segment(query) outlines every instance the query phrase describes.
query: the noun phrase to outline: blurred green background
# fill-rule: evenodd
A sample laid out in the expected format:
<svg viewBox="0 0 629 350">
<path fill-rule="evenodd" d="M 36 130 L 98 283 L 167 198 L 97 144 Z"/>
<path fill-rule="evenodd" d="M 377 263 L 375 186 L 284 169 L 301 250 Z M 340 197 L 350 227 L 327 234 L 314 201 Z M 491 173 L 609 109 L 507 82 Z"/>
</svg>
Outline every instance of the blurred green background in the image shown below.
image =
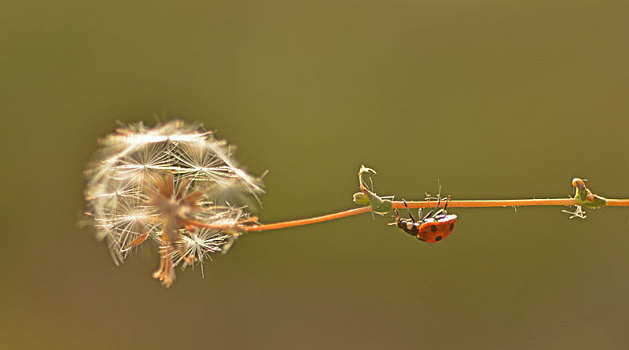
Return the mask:
<svg viewBox="0 0 629 350">
<path fill-rule="evenodd" d="M 89 229 L 76 226 L 84 208 L 82 172 L 99 139 L 122 122 L 167 120 L 176 117 L 199 122 L 239 147 L 237 158 L 255 175 L 268 170 L 261 222 L 299 218 L 352 208 L 351 196 L 357 189 L 356 174 L 361 163 L 376 169 L 376 192 L 408 199 L 422 199 L 425 192 L 436 193 L 439 179 L 444 193 L 460 199 L 562 197 L 572 194 L 571 177 L 585 177 L 593 191 L 611 197 L 629 197 L 628 117 L 629 3 L 618 1 L 228 1 L 39 1 L 3 3 L 0 7 L 0 113 L 3 122 L 2 223 L 0 349 L 182 349 L 197 348 L 259 349 L 386 348 L 627 349 L 629 312 L 629 207 L 588 211 L 588 220 L 571 219 L 558 208 L 458 209 L 458 228 L 448 240 L 436 245 L 424 244 L 385 224 L 391 219 L 364 215 L 318 225 L 247 235 L 226 255 L 206 264 L 204 280 L 199 270 L 180 272 L 173 288 L 164 289 L 150 277 L 158 262 L 155 247 L 144 246 L 122 266 L 115 268 L 104 245 Z"/>
</svg>

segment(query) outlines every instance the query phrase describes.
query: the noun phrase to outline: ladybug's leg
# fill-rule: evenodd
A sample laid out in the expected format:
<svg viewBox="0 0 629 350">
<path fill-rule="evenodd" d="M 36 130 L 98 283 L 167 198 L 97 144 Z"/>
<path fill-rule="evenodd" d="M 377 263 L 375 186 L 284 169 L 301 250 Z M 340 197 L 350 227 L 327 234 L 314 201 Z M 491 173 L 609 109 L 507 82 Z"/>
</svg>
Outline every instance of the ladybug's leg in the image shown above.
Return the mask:
<svg viewBox="0 0 629 350">
<path fill-rule="evenodd" d="M 448 204 L 451 199 L 451 195 L 448 195 L 445 205 L 443 209 L 443 211 L 447 213 L 447 208 Z"/>
<path fill-rule="evenodd" d="M 449 195 L 446 200 L 446 202 L 444 208 L 438 210 L 434 213 L 432 217 L 437 220 L 441 220 L 440 219 L 445 217 L 448 215 L 447 211 L 447 207 L 450 200 L 451 200 L 451 196 Z"/>
<path fill-rule="evenodd" d="M 422 220 L 423 221 L 428 218 L 433 216 L 433 212 L 436 216 L 436 212 L 435 211 L 439 208 L 441 199 L 439 194 L 438 196 L 438 201 L 437 206 L 426 215 Z"/>
<path fill-rule="evenodd" d="M 395 210 L 395 214 L 394 216 L 395 222 L 391 223 L 388 224 L 390 225 L 394 225 L 401 229 L 407 233 L 414 236 L 417 235 L 418 231 L 418 224 L 414 222 L 404 219 L 401 218 L 397 209 L 393 209 Z"/>
<path fill-rule="evenodd" d="M 423 213 L 423 212 L 422 208 L 419 208 L 418 211 L 418 215 L 419 219 L 423 221 L 424 219 L 428 217 L 430 213 L 425 216 L 424 218 Z M 426 192 L 425 193 L 425 201 L 430 202 L 432 199 L 432 195 Z"/>
<path fill-rule="evenodd" d="M 389 225 L 395 225 L 397 226 L 401 220 L 401 218 L 397 209 L 394 209 L 395 215 L 393 215 L 393 219 L 396 221 L 388 224 Z"/>
<path fill-rule="evenodd" d="M 412 221 L 414 223 L 416 222 L 415 218 L 411 215 L 413 214 L 411 213 L 406 201 L 404 199 L 403 201 L 405 206 Z M 421 219 L 421 216 L 420 217 Z"/>
</svg>

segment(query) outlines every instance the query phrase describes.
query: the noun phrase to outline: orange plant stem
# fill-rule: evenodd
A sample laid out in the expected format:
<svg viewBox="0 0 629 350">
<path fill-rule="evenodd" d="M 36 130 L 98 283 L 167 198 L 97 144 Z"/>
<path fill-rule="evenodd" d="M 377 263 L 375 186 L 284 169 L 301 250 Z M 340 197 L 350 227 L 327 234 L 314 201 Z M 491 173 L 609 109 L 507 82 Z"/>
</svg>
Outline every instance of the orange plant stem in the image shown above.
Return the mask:
<svg viewBox="0 0 629 350">
<path fill-rule="evenodd" d="M 271 230 L 292 227 L 305 225 L 328 221 L 340 218 L 347 217 L 372 211 L 371 210 L 371 206 L 362 207 L 348 210 L 326 215 L 311 218 L 288 221 L 271 224 L 266 224 L 247 226 L 243 227 L 244 230 L 248 232 L 255 232 Z"/>
<path fill-rule="evenodd" d="M 500 207 L 523 206 L 567 206 L 576 205 L 577 201 L 568 197 L 567 199 L 537 199 L 515 200 L 450 200 L 447 207 Z M 286 228 L 317 223 L 360 214 L 372 211 L 371 207 L 367 206 L 312 218 L 281 222 L 272 224 L 266 224 L 247 226 L 241 228 L 248 232 L 255 232 Z M 415 201 L 407 202 L 408 208 L 428 208 L 435 207 L 437 202 L 433 201 Z M 405 208 L 404 202 L 400 201 L 393 201 L 393 208 Z"/>
<path fill-rule="evenodd" d="M 578 204 L 577 200 L 570 198 L 564 199 L 533 199 L 511 200 L 451 200 L 447 203 L 449 208 L 460 207 L 505 207 L 528 206 L 570 206 Z M 406 202 L 409 208 L 430 208 L 436 206 L 436 201 L 426 201 Z M 404 202 L 400 201 L 393 201 L 393 208 L 405 208 Z M 441 205 L 445 203 L 442 198 Z"/>
<path fill-rule="evenodd" d="M 629 206 L 629 199 L 606 199 L 606 206 Z"/>
<path fill-rule="evenodd" d="M 237 229 L 249 232 L 256 232 L 280 229 L 312 224 L 319 223 L 369 212 L 372 210 L 371 205 L 316 217 L 281 222 L 269 224 L 239 225 L 235 226 L 215 225 L 207 224 L 201 222 L 189 221 L 188 225 L 204 228 L 227 230 L 228 229 Z M 451 200 L 447 203 L 449 208 L 462 207 L 470 208 L 491 207 L 507 207 L 530 206 L 570 206 L 579 204 L 577 200 L 570 198 L 563 199 L 532 199 L 510 200 Z M 409 208 L 432 208 L 436 206 L 436 200 L 430 201 L 410 201 L 406 202 Z M 606 199 L 606 206 L 629 206 L 629 199 Z M 400 209 L 406 207 L 403 201 L 392 201 L 393 208 Z M 445 202 L 442 199 L 442 206 Z"/>
<path fill-rule="evenodd" d="M 186 221 L 186 225 L 201 228 L 215 229 L 220 230 L 237 229 L 249 232 L 254 232 L 272 230 L 292 227 L 312 224 L 322 222 L 369 212 L 372 210 L 371 206 L 365 206 L 317 217 L 287 221 L 270 224 L 248 225 L 221 225 L 207 224 L 202 222 L 191 220 Z"/>
</svg>

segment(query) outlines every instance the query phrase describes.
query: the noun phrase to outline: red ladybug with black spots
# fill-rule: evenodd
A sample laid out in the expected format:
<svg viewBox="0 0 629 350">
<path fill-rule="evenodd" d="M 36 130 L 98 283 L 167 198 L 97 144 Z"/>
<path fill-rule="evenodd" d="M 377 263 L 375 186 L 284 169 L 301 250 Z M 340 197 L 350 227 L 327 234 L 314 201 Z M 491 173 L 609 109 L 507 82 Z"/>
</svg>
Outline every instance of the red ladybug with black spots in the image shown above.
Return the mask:
<svg viewBox="0 0 629 350">
<path fill-rule="evenodd" d="M 421 218 L 421 208 L 419 214 L 420 221 L 416 221 L 409 210 L 410 220 L 401 218 L 396 208 L 395 212 L 395 225 L 407 233 L 423 241 L 431 243 L 436 243 L 448 237 L 454 229 L 457 219 L 457 215 L 447 213 L 447 200 L 443 209 L 439 209 L 441 198 L 438 198 L 437 206 L 432 210 L 423 218 Z M 404 202 L 404 203 L 408 210 L 408 205 Z"/>
</svg>

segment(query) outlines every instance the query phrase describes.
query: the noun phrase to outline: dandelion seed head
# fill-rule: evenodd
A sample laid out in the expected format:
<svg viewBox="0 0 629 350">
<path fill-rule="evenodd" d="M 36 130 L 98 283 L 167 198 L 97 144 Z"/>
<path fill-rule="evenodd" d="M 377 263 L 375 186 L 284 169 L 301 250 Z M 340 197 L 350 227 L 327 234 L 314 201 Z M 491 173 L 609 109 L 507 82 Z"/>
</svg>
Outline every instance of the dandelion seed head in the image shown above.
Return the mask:
<svg viewBox="0 0 629 350">
<path fill-rule="evenodd" d="M 163 232 L 174 227 L 165 224 L 169 215 L 199 221 L 207 224 L 229 226 L 251 217 L 247 197 L 259 202 L 258 195 L 263 192 L 261 180 L 252 176 L 238 166 L 233 157 L 234 149 L 224 141 L 215 139 L 211 132 L 203 130 L 202 125 L 175 120 L 151 128 L 139 123 L 118 128 L 116 132 L 101 139 L 98 148 L 86 171 L 87 183 L 84 195 L 87 206 L 87 215 L 99 238 L 105 239 L 115 263 L 122 263 L 137 242 L 149 238 L 155 242 L 169 241 L 173 232 Z M 233 234 L 207 228 L 197 229 L 174 225 L 180 249 L 169 252 L 174 266 L 180 264 L 184 267 L 194 263 L 203 263 L 211 253 L 224 251 L 233 238 Z M 162 201 L 155 200 L 155 181 L 165 176 L 170 176 L 171 185 L 184 194 L 169 193 Z M 186 203 L 185 193 L 199 192 L 194 208 Z M 181 252 L 193 258 L 187 261 L 181 256 Z"/>
<path fill-rule="evenodd" d="M 191 257 L 193 262 L 198 262 L 200 266 L 202 275 L 203 273 L 203 262 L 208 259 L 211 260 L 211 254 L 223 251 L 226 245 L 231 240 L 231 235 L 222 232 L 218 230 L 208 229 L 204 228 L 183 236 L 183 247 L 182 251 L 186 257 Z M 190 263 L 184 260 L 183 256 L 178 252 L 173 253 L 173 260 L 175 265 L 180 265 L 184 268 L 191 265 L 194 267 L 194 263 Z"/>
</svg>

